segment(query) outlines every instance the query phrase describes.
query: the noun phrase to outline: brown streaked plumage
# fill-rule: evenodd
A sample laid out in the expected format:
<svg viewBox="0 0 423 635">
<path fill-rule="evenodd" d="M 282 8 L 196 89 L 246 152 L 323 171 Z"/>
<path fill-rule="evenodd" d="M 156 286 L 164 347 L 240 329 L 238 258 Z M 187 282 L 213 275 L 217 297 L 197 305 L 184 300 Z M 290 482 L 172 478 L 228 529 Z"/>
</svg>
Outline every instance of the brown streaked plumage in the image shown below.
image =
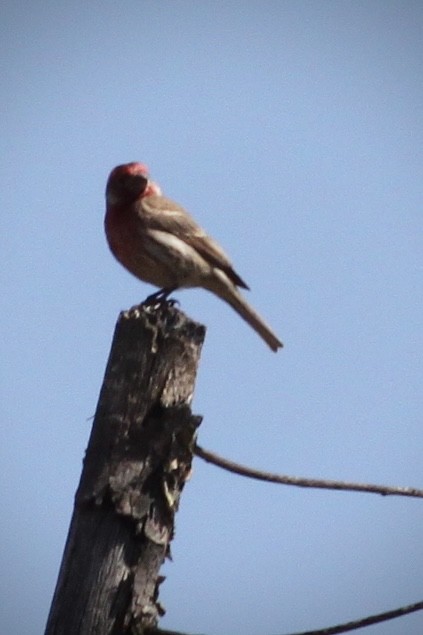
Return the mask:
<svg viewBox="0 0 423 635">
<path fill-rule="evenodd" d="M 201 287 L 214 293 L 233 307 L 275 352 L 283 344 L 262 319 L 248 304 L 237 288 L 249 289 L 247 285 L 234 270 L 228 257 L 219 245 L 205 233 L 184 208 L 162 195 L 159 186 L 148 178 L 148 170 L 145 165 L 138 163 L 129 163 L 116 167 L 111 173 L 107 182 L 105 228 L 107 238 L 111 251 L 122 265 L 138 278 L 162 289 L 164 293 L 185 287 Z"/>
</svg>

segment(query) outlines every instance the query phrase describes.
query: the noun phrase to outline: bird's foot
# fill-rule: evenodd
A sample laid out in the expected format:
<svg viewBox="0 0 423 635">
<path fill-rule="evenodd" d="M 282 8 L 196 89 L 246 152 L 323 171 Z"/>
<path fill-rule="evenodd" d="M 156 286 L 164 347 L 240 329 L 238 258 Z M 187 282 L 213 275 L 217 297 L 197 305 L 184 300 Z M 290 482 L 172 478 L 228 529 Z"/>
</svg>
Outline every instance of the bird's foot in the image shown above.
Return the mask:
<svg viewBox="0 0 423 635">
<path fill-rule="evenodd" d="M 148 306 L 155 306 L 165 304 L 173 306 L 176 304 L 179 304 L 178 300 L 170 298 L 169 297 L 177 287 L 172 287 L 170 288 L 163 288 L 147 297 L 143 303 L 143 305 Z"/>
</svg>

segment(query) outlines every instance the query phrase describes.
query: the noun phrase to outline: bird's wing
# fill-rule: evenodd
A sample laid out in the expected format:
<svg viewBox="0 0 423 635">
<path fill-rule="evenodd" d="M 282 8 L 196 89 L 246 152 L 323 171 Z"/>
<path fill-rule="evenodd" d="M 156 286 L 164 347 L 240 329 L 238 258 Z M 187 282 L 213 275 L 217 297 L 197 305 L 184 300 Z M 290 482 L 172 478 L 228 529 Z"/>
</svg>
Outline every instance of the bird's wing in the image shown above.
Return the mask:
<svg viewBox="0 0 423 635">
<path fill-rule="evenodd" d="M 249 288 L 239 275 L 235 272 L 229 259 L 218 243 L 208 236 L 183 207 L 163 196 L 154 195 L 145 197 L 136 203 L 138 215 L 145 229 L 163 231 L 172 234 L 192 247 L 211 265 L 222 270 L 235 285 L 247 289 Z"/>
</svg>

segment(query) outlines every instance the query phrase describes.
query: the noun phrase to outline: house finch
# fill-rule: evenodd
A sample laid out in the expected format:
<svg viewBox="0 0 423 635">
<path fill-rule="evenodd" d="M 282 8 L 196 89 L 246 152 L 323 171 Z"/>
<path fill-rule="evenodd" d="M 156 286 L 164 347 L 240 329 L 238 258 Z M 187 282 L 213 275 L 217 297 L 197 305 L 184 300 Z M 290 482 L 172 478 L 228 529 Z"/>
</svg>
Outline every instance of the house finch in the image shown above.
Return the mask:
<svg viewBox="0 0 423 635">
<path fill-rule="evenodd" d="M 147 166 L 136 162 L 118 166 L 112 170 L 107 183 L 106 200 L 105 230 L 110 249 L 119 262 L 136 277 L 161 289 L 149 298 L 164 299 L 177 288 L 190 287 L 201 287 L 212 292 L 232 306 L 247 323 L 260 335 L 273 351 L 283 346 L 281 342 L 254 310 L 250 307 L 239 292 L 238 287 L 248 289 L 247 285 L 233 269 L 230 261 L 221 247 L 202 230 L 184 208 L 163 196 L 159 186 L 149 179 Z"/>
</svg>

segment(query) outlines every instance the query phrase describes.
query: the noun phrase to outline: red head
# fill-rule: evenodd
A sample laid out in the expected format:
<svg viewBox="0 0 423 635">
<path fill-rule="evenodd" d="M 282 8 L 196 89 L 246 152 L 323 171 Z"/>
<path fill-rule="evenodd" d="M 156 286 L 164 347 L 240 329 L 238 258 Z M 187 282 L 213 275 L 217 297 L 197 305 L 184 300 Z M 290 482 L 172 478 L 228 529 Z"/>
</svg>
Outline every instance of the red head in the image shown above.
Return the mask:
<svg viewBox="0 0 423 635">
<path fill-rule="evenodd" d="M 111 205 L 131 203 L 144 194 L 147 188 L 149 182 L 148 177 L 149 172 L 147 166 L 143 164 L 135 162 L 119 165 L 113 169 L 109 176 L 106 188 L 106 197 L 107 203 Z"/>
</svg>

